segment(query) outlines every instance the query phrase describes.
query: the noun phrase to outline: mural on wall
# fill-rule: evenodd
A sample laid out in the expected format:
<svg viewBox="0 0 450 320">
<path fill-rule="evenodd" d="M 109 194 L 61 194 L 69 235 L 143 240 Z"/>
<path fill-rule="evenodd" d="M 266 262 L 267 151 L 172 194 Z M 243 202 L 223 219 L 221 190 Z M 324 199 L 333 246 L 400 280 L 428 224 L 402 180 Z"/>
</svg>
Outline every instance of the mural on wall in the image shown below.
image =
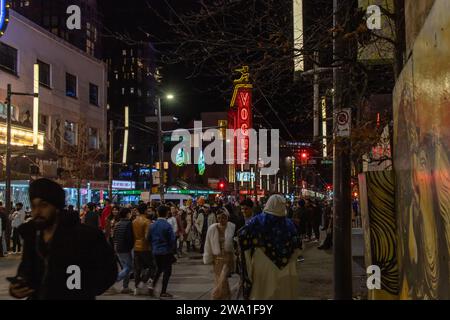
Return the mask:
<svg viewBox="0 0 450 320">
<path fill-rule="evenodd" d="M 450 1 L 436 1 L 414 45 L 413 54 L 404 69 L 394 91 L 394 117 L 395 123 L 394 146 L 394 162 L 396 173 L 399 246 L 400 299 L 450 299 L 450 274 L 449 270 L 450 244 L 450 61 L 448 54 L 450 47 Z"/>
<path fill-rule="evenodd" d="M 365 261 L 366 267 L 373 265 L 379 266 L 381 271 L 381 290 L 369 290 L 368 298 L 372 300 L 385 299 L 397 299 L 399 291 L 399 281 L 397 253 L 397 235 L 395 205 L 395 199 L 394 194 L 395 190 L 394 175 L 393 171 L 375 171 L 363 173 L 359 175 L 359 182 L 361 202 L 361 212 L 364 231 L 365 249 Z"/>
</svg>

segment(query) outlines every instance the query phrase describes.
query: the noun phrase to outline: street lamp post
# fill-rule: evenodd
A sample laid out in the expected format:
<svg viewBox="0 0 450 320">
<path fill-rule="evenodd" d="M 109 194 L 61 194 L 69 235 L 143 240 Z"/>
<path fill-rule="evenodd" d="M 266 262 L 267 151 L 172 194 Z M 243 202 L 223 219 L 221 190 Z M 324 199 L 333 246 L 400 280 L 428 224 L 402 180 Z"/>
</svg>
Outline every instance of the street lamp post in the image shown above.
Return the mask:
<svg viewBox="0 0 450 320">
<path fill-rule="evenodd" d="M 161 205 L 164 201 L 164 186 L 163 182 L 164 176 L 163 149 L 162 132 L 161 106 L 161 99 L 162 98 L 158 97 L 157 107 L 157 111 L 158 133 L 158 143 L 159 165 L 159 175 L 160 173 L 159 182 L 159 187 L 160 199 Z"/>
<path fill-rule="evenodd" d="M 5 190 L 6 212 L 9 214 L 11 211 L 11 147 L 11 99 L 13 95 L 22 96 L 31 96 L 35 98 L 39 97 L 39 94 L 36 92 L 32 93 L 12 92 L 12 88 L 11 84 L 7 84 L 7 96 L 6 100 L 7 110 L 7 129 L 6 136 L 7 134 L 6 145 L 6 165 Z M 36 124 L 36 119 L 38 116 L 38 112 L 39 101 L 35 99 L 34 106 L 33 123 Z M 35 66 L 34 78 L 38 77 L 39 68 Z M 33 128 L 34 135 L 38 134 L 37 133 L 37 128 Z M 37 138 L 33 135 L 33 142 L 37 143 Z M 36 143 L 33 147 L 37 148 Z"/>
<path fill-rule="evenodd" d="M 6 211 L 8 215 L 11 213 L 11 174 L 11 116 L 11 94 L 12 96 L 11 88 L 11 84 L 7 84 L 7 130 L 6 153 L 6 172 L 5 191 Z"/>
<path fill-rule="evenodd" d="M 158 139 L 158 143 L 159 165 L 159 169 L 160 175 L 159 182 L 159 186 L 160 200 L 162 204 L 164 201 L 164 163 L 163 136 L 162 126 L 161 103 L 161 96 L 158 96 L 157 101 L 157 111 Z M 174 99 L 174 95 L 172 94 L 167 94 L 166 97 L 167 100 L 172 100 Z"/>
</svg>

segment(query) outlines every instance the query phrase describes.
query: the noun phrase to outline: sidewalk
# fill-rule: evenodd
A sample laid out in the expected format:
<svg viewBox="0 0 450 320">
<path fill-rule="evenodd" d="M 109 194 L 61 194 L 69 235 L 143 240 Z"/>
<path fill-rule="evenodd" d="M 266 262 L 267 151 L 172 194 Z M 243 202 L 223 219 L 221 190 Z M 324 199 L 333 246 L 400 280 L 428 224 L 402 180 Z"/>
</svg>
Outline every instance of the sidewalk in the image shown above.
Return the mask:
<svg viewBox="0 0 450 320">
<path fill-rule="evenodd" d="M 305 258 L 305 262 L 298 263 L 298 269 L 300 284 L 300 300 L 325 300 L 332 299 L 333 285 L 333 258 L 331 250 L 317 250 L 318 243 L 307 242 L 309 243 L 304 243 L 303 257 Z"/>
<path fill-rule="evenodd" d="M 204 265 L 200 253 L 193 253 L 179 259 L 177 263 L 173 265 L 173 269 L 168 288 L 168 292 L 174 295 L 174 299 L 181 300 L 209 300 L 214 283 L 214 276 L 212 272 L 212 266 L 208 265 Z M 305 259 L 303 263 L 298 263 L 298 268 L 300 284 L 300 299 L 305 300 L 321 300 L 332 299 L 332 288 L 333 266 L 332 251 L 317 250 L 318 243 L 305 243 L 303 255 Z M 5 278 L 9 276 L 14 276 L 20 259 L 20 255 L 11 255 L 4 258 L 0 258 L 0 300 L 8 299 L 12 299 L 8 293 L 9 284 Z M 100 300 L 156 300 L 156 298 L 149 296 L 136 296 L 129 294 L 117 294 L 111 295 L 105 294 L 97 298 Z M 235 300 L 239 284 L 239 276 L 235 274 L 229 279 L 232 292 L 232 300 Z M 117 283 L 115 287 L 119 292 L 121 288 L 121 284 Z M 129 288 L 134 288 L 134 281 L 131 279 Z"/>
<path fill-rule="evenodd" d="M 172 275 L 169 282 L 168 288 L 168 292 L 174 295 L 174 299 L 179 300 L 209 300 L 212 289 L 214 285 L 214 276 L 212 272 L 212 266 L 208 265 L 204 265 L 200 253 L 193 253 L 179 259 L 177 263 L 173 265 Z M 0 300 L 12 300 L 8 292 L 9 284 L 6 277 L 15 275 L 21 256 L 19 255 L 9 255 L 8 257 L 0 258 Z M 160 300 L 150 296 L 135 296 L 131 294 L 115 294 L 111 295 L 105 294 L 96 298 L 99 300 Z M 239 278 L 235 273 L 229 280 L 233 298 L 235 298 L 237 293 L 239 282 Z M 121 283 L 118 283 L 114 286 L 119 292 L 121 288 Z M 134 289 L 134 281 L 130 280 L 130 288 Z"/>
</svg>

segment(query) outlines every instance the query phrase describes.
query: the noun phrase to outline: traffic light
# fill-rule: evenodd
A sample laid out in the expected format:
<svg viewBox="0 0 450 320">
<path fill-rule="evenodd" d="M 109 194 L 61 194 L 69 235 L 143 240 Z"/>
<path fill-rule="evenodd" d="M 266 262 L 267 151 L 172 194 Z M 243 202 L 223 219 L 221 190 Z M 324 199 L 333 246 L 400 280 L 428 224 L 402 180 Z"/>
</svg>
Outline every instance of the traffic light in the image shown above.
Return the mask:
<svg viewBox="0 0 450 320">
<path fill-rule="evenodd" d="M 226 182 L 227 181 L 221 180 L 220 180 L 218 184 L 218 188 L 220 191 L 224 191 L 225 190 L 227 185 Z"/>
<path fill-rule="evenodd" d="M 304 164 L 308 164 L 309 156 L 309 152 L 306 150 L 302 150 L 300 151 L 300 155 L 301 163 Z"/>
</svg>

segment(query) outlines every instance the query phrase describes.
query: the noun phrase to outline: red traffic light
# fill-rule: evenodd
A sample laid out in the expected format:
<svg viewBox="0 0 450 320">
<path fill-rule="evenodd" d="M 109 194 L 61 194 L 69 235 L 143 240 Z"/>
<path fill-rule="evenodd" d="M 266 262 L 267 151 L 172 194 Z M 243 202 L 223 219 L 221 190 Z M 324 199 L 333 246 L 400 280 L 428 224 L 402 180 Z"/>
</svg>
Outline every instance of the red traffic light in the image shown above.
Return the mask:
<svg viewBox="0 0 450 320">
<path fill-rule="evenodd" d="M 308 153 L 304 152 L 301 153 L 301 158 L 303 159 L 307 159 L 308 157 Z"/>
<path fill-rule="evenodd" d="M 224 189 L 225 187 L 225 183 L 224 182 L 220 182 L 219 185 L 219 189 Z"/>
</svg>

